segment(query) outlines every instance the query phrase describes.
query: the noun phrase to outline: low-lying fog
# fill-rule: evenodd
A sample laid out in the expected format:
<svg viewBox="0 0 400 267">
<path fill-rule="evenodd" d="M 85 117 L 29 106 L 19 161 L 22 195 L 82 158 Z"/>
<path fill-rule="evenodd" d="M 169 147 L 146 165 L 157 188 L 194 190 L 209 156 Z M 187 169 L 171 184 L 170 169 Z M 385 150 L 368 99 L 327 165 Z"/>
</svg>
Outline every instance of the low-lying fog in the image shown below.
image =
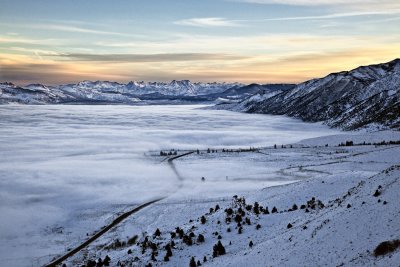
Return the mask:
<svg viewBox="0 0 400 267">
<path fill-rule="evenodd" d="M 189 149 L 253 147 L 292 143 L 306 138 L 338 133 L 319 124 L 310 124 L 282 116 L 254 115 L 223 111 L 203 110 L 196 106 L 104 106 L 62 105 L 48 106 L 5 105 L 0 107 L 0 212 L 1 216 L 0 233 L 0 260 L 4 263 L 20 257 L 22 252 L 27 257 L 38 258 L 44 254 L 62 252 L 59 247 L 48 243 L 41 244 L 41 240 L 55 240 L 66 241 L 66 235 L 82 237 L 87 232 L 95 230 L 116 212 L 128 208 L 127 204 L 134 204 L 176 191 L 179 182 L 168 164 L 160 164 L 148 156 L 149 151 L 164 149 Z M 260 171 L 261 162 L 257 162 L 256 173 L 252 173 L 251 160 L 236 160 L 231 171 L 246 170 L 239 175 L 253 177 Z M 230 175 L 229 168 L 222 170 L 221 159 L 213 172 L 213 163 L 209 160 L 206 167 L 208 173 L 213 173 L 213 179 Z M 198 163 L 188 179 L 204 176 Z M 226 186 L 228 194 L 236 189 L 231 186 Z M 216 191 L 224 193 L 224 183 L 217 183 L 223 186 Z M 241 187 L 247 183 L 238 183 Z"/>
</svg>

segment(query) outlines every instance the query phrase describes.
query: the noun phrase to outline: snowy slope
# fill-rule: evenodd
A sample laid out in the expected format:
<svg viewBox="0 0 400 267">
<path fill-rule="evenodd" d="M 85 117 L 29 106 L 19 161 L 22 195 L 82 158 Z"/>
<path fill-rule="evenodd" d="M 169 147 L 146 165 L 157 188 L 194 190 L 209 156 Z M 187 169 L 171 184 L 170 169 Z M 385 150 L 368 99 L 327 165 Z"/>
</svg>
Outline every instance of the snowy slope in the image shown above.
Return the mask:
<svg viewBox="0 0 400 267">
<path fill-rule="evenodd" d="M 69 100 L 72 98 L 63 91 L 56 88 L 50 88 L 46 86 L 42 85 L 34 84 L 23 87 L 17 86 L 11 83 L 0 83 L 0 104 L 12 103 L 29 104 L 59 103 L 63 101 Z"/>
<path fill-rule="evenodd" d="M 76 84 L 61 85 L 58 88 L 76 99 L 76 101 L 81 101 L 85 102 L 89 101 L 95 101 L 117 103 L 135 103 L 141 100 L 132 95 L 126 94 L 127 90 L 125 85 L 114 82 L 104 81 L 98 81 L 94 82 L 88 81 L 83 81 Z"/>
<path fill-rule="evenodd" d="M 250 85 L 238 88 L 233 88 L 226 91 L 220 94 L 220 98 L 216 106 L 207 107 L 207 109 L 222 110 L 243 111 L 249 106 L 267 99 L 271 97 L 279 94 L 285 91 L 287 91 L 295 87 L 295 84 L 267 84 L 263 85 L 257 84 L 250 84 Z"/>
<path fill-rule="evenodd" d="M 397 204 L 400 190 L 400 146 L 355 146 L 351 147 L 315 146 L 306 147 L 294 145 L 293 148 L 266 148 L 255 154 L 262 160 L 277 164 L 279 169 L 275 175 L 286 175 L 300 180 L 295 183 L 245 192 L 241 192 L 239 198 L 223 195 L 216 197 L 207 193 L 207 185 L 213 187 L 213 181 L 202 185 L 184 184 L 181 194 L 177 193 L 165 200 L 143 210 L 129 218 L 125 222 L 67 261 L 67 266 L 73 266 L 109 256 L 111 266 L 145 266 L 149 263 L 153 266 L 188 266 L 192 256 L 204 266 L 396 266 L 400 261 L 400 249 L 384 256 L 374 257 L 374 250 L 382 241 L 400 239 L 400 210 Z M 225 155 L 221 152 L 210 155 L 193 155 L 179 160 L 176 164 L 177 170 L 181 170 L 182 166 L 211 157 L 217 158 Z M 213 248 L 220 240 L 227 254 L 213 257 Z M 246 157 L 252 154 L 240 153 L 227 155 L 229 157 Z M 168 243 L 173 255 L 164 260 Z M 399 137 L 386 132 L 380 138 Z M 335 141 L 344 140 L 350 136 L 335 136 Z M 367 136 L 366 141 L 376 140 L 378 134 L 371 136 Z M 179 237 L 178 227 L 183 230 L 183 238 Z M 259 203 L 259 212 L 254 210 L 255 202 Z M 204 236 L 204 243 L 199 238 L 200 234 Z M 156 235 L 156 229 L 160 229 L 160 236 Z M 313 145 L 312 138 L 306 144 Z M 359 134 L 357 138 L 361 140 L 363 135 Z M 240 197 L 244 195 L 245 203 Z M 273 213 L 274 206 L 278 212 Z M 319 142 L 317 137 L 315 145 Z"/>
<path fill-rule="evenodd" d="M 247 112 L 286 115 L 313 122 L 322 121 L 333 127 L 337 127 L 348 130 L 371 126 L 386 128 L 400 128 L 400 58 L 390 62 L 381 64 L 360 67 L 353 70 L 331 74 L 323 78 L 311 80 L 297 85 L 294 89 L 264 98 L 247 99 L 237 107 L 229 107 L 232 109 Z"/>
</svg>

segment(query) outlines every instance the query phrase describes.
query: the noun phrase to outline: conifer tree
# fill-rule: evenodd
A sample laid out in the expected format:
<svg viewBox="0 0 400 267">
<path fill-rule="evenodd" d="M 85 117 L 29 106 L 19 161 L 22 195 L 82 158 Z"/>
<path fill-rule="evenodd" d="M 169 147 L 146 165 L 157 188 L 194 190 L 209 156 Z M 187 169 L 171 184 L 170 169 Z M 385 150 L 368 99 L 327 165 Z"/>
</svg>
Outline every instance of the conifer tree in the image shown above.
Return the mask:
<svg viewBox="0 0 400 267">
<path fill-rule="evenodd" d="M 189 267 L 197 267 L 197 265 L 194 257 L 192 257 L 189 264 Z"/>
</svg>

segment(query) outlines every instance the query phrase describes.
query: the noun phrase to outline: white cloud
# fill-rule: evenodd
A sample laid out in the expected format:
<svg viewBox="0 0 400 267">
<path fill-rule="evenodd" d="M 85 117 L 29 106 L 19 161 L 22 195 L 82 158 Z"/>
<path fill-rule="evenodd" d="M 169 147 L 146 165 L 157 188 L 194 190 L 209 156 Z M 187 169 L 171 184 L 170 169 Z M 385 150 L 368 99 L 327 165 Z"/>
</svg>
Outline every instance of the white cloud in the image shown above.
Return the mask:
<svg viewBox="0 0 400 267">
<path fill-rule="evenodd" d="M 280 17 L 274 18 L 248 19 L 240 19 L 230 20 L 222 18 L 195 18 L 176 21 L 175 20 L 174 24 L 187 26 L 204 27 L 226 27 L 243 26 L 244 24 L 257 22 L 276 21 L 308 20 L 324 20 L 342 18 L 352 17 L 371 16 L 385 16 L 396 15 L 400 14 L 400 5 L 398 9 L 385 9 L 369 11 L 370 10 L 362 10 L 346 12 L 342 12 L 319 15 L 307 16 Z M 261 2 L 266 3 L 271 0 L 254 0 L 255 1 L 263 1 Z M 290 2 L 290 0 L 284 1 L 282 2 Z M 247 0 L 252 2 L 253 0 Z"/>
<path fill-rule="evenodd" d="M 237 1 L 243 2 L 263 4 L 272 4 L 295 5 L 312 6 L 325 5 L 367 5 L 371 4 L 382 5 L 397 5 L 398 7 L 398 0 L 350 0 L 352 1 L 346 0 L 239 0 Z"/>
<path fill-rule="evenodd" d="M 340 10 L 344 12 L 359 11 L 371 12 L 372 11 L 391 11 L 396 9 L 399 10 L 400 8 L 400 1 L 396 0 L 225 0 L 227 1 L 231 1 L 247 3 L 252 4 L 262 4 L 271 5 L 275 4 L 282 5 L 303 6 L 312 7 L 323 6 L 329 8 L 333 8 L 337 11 Z"/>
<path fill-rule="evenodd" d="M 64 24 L 58 24 L 52 23 L 48 22 L 50 23 L 38 23 L 24 24 L 20 24 L 0 23 L 1 26 L 15 27 L 24 28 L 44 30 L 59 31 L 65 32 L 80 33 L 91 34 L 102 35 L 125 36 L 131 37 L 135 35 L 126 33 L 122 33 L 113 31 L 107 31 L 94 29 L 78 26 L 77 26 L 72 23 L 72 25 Z"/>
<path fill-rule="evenodd" d="M 131 36 L 129 34 L 107 31 L 95 30 L 81 27 L 65 25 L 49 24 L 39 24 L 35 25 L 31 25 L 30 27 L 33 28 L 49 30 L 63 31 L 67 32 L 84 33 L 92 34 L 107 35 L 127 36 Z"/>
<path fill-rule="evenodd" d="M 0 35 L 0 43 L 18 43 L 36 45 L 57 45 L 61 43 L 66 43 L 67 41 L 68 40 L 62 39 L 35 39 L 27 37 L 17 36 L 4 36 Z"/>
<path fill-rule="evenodd" d="M 364 12 L 362 11 L 358 12 L 336 13 L 322 15 L 310 16 L 285 17 L 276 18 L 272 18 L 256 20 L 247 20 L 248 22 L 255 21 L 279 21 L 300 20 L 317 20 L 330 19 L 341 18 L 350 17 L 365 16 L 386 15 L 395 15 L 400 13 L 400 9 L 394 9 L 396 10 L 380 11 L 372 11 L 368 12 L 368 11 Z"/>
<path fill-rule="evenodd" d="M 204 27 L 231 27 L 238 26 L 240 25 L 235 22 L 230 20 L 223 19 L 225 18 L 209 17 L 211 18 L 194 18 L 175 21 L 174 24 L 187 26 Z"/>
</svg>

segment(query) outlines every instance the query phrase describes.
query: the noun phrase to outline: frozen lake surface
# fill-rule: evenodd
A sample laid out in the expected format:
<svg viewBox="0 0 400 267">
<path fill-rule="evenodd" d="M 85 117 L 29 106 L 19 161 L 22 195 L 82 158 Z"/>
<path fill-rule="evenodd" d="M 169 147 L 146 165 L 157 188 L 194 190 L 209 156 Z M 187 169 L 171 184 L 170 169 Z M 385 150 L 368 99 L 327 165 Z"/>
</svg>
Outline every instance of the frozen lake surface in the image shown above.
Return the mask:
<svg viewBox="0 0 400 267">
<path fill-rule="evenodd" d="M 149 152 L 164 149 L 190 149 L 256 147 L 293 143 L 308 138 L 339 133 L 320 124 L 305 123 L 287 117 L 239 113 L 215 110 L 203 110 L 196 106 L 121 106 L 47 105 L 43 106 L 7 105 L 0 107 L 0 208 L 1 215 L 0 234 L 0 261 L 8 266 L 25 266 L 29 262 L 35 265 L 44 263 L 53 255 L 62 252 L 69 246 L 75 244 L 110 220 L 118 212 L 150 199 L 174 193 L 174 197 L 179 197 L 178 184 L 175 174 L 167 164 L 159 164 L 158 160 L 148 156 Z M 177 168 L 190 180 L 182 189 L 187 198 L 194 183 L 200 183 L 199 177 L 206 176 L 217 182 L 209 196 L 221 195 L 279 184 L 279 177 L 272 177 L 268 184 L 268 166 L 250 156 L 233 162 L 227 157 L 226 163 L 222 157 L 218 162 L 206 161 L 207 167 L 194 162 Z M 241 181 L 227 187 L 223 182 L 227 175 Z"/>
</svg>

